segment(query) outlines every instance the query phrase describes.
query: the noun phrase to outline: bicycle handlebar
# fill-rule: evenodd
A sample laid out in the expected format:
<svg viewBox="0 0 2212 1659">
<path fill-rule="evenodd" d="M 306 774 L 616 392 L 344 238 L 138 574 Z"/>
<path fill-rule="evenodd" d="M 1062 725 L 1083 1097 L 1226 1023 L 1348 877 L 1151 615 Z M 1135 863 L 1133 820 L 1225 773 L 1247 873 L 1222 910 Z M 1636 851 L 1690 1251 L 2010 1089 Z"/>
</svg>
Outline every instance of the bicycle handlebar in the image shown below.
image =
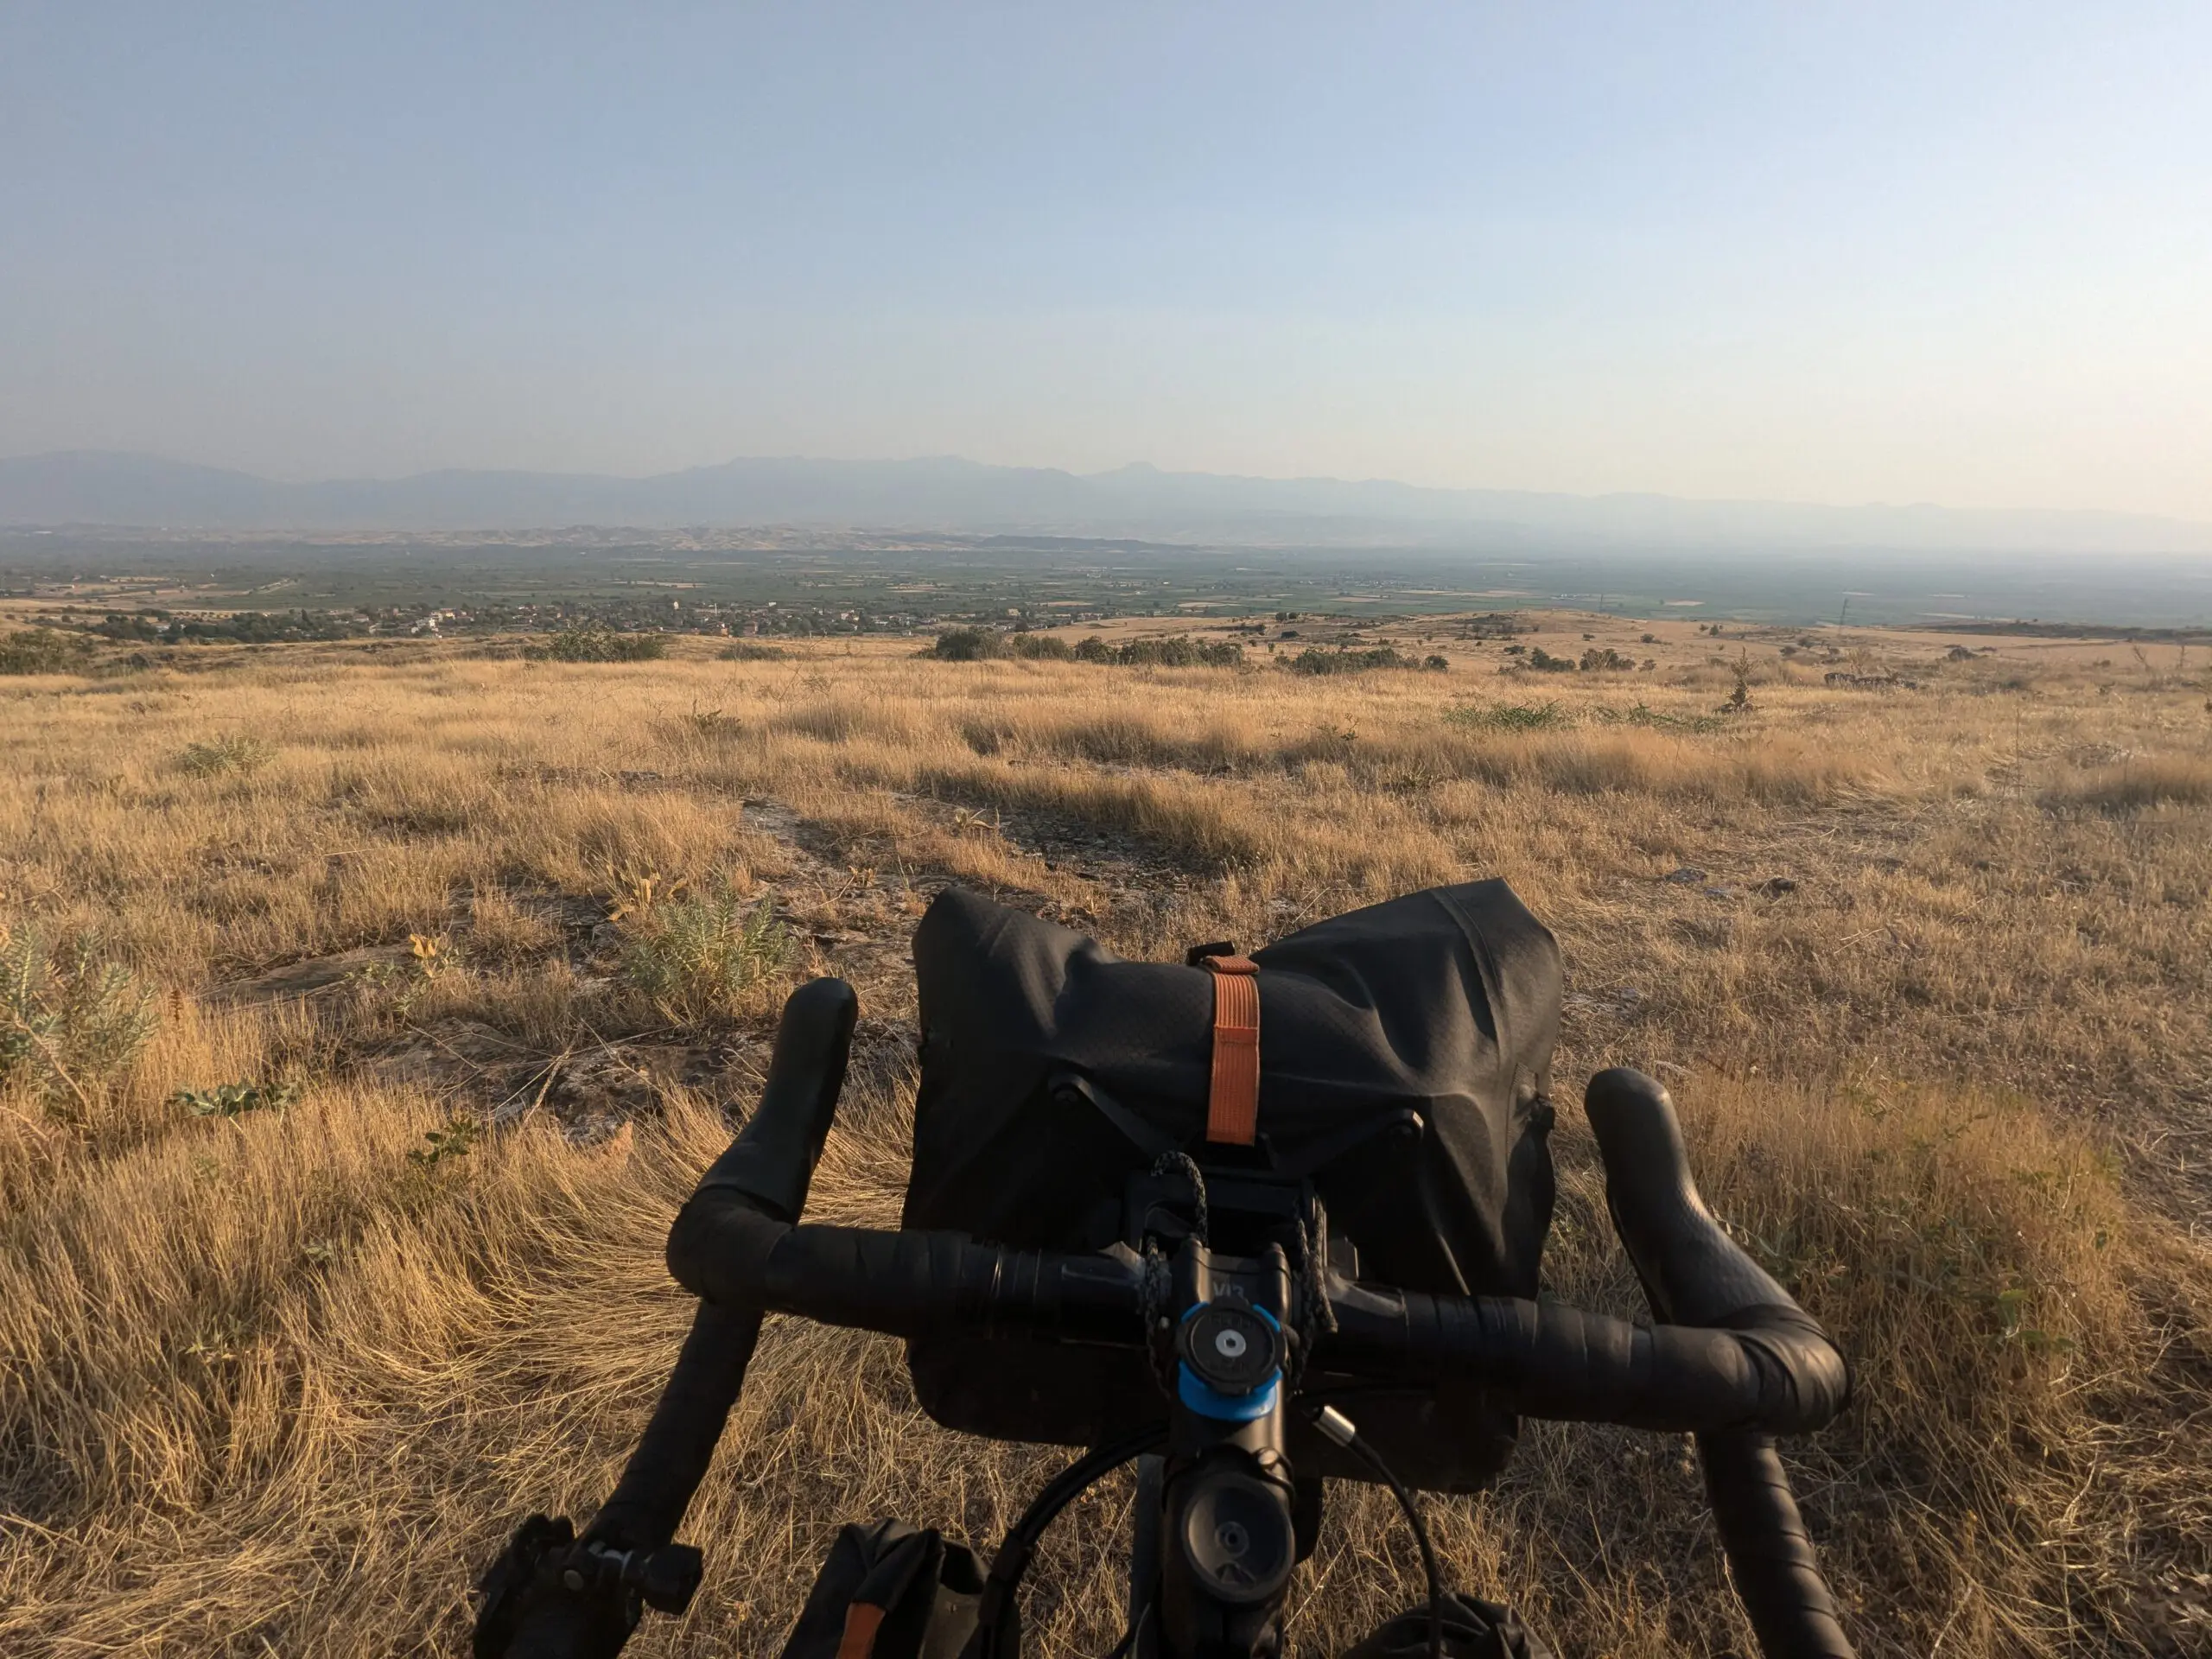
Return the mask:
<svg viewBox="0 0 2212 1659">
<path fill-rule="evenodd" d="M 1323 1276 L 1333 1320 L 1293 1321 L 1319 1332 L 1311 1361 L 1325 1372 L 1418 1385 L 1471 1375 L 1520 1414 L 1696 1433 L 1723 1544 L 1763 1649 L 1772 1659 L 1851 1659 L 1770 1436 L 1821 1428 L 1848 1403 L 1849 1367 L 1819 1325 L 1729 1238 L 1697 1194 L 1670 1098 L 1651 1078 L 1618 1068 L 1593 1077 L 1586 1103 L 1606 1171 L 1609 1210 L 1659 1322 L 1649 1327 L 1545 1301 L 1439 1295 Z M 955 1329 L 1033 1332 L 1079 1342 L 1139 1347 L 1164 1289 L 1147 1261 L 1124 1244 L 1086 1255 L 1008 1249 L 957 1233 L 867 1230 L 798 1222 L 842 1084 L 857 1000 L 841 980 L 804 984 L 786 1003 L 760 1107 L 683 1207 L 667 1241 L 669 1268 L 702 1303 L 670 1386 L 619 1486 L 580 1540 L 637 1549 L 672 1538 L 738 1393 L 766 1311 L 908 1338 Z M 546 1659 L 570 1649 L 526 1628 L 490 1651 Z"/>
<path fill-rule="evenodd" d="M 1681 1147 L 1670 1103 L 1654 1084 L 1640 1103 L 1614 1078 L 1600 1148 L 1637 1241 L 1630 1254 L 1670 1283 L 1722 1264 L 1728 1291 L 1708 1320 L 1646 1326 L 1555 1304 L 1508 1298 L 1436 1295 L 1325 1276 L 1331 1313 L 1309 1362 L 1326 1371 L 1416 1386 L 1471 1373 L 1522 1415 L 1610 1422 L 1662 1431 L 1797 1433 L 1821 1427 L 1844 1406 L 1849 1379 L 1842 1358 L 1818 1325 L 1722 1233 L 1679 1170 L 1652 1154 Z M 1001 1249 L 956 1232 L 889 1230 L 798 1224 L 757 1191 L 769 1147 L 799 1144 L 794 1122 L 778 1122 L 766 1101 L 681 1211 L 669 1237 L 671 1273 L 707 1303 L 795 1314 L 824 1323 L 911 1338 L 959 1328 L 976 1332 L 1025 1332 L 1075 1341 L 1141 1347 L 1150 1296 L 1145 1262 L 1125 1245 L 1083 1255 Z M 1662 1200 L 1686 1191 L 1695 1209 Z"/>
<path fill-rule="evenodd" d="M 670 1382 L 618 1486 L 584 1534 L 585 1541 L 613 1541 L 631 1548 L 663 1545 L 673 1537 L 692 1492 L 702 1479 L 741 1387 L 760 1329 L 762 1303 L 703 1299 Z M 760 1105 L 741 1135 L 709 1170 L 699 1187 L 740 1192 L 759 1214 L 795 1219 L 800 1214 L 842 1090 L 858 1004 L 849 983 L 823 977 L 798 987 L 784 1009 Z"/>
<path fill-rule="evenodd" d="M 1815 1331 L 1785 1291 L 1729 1238 L 1704 1204 L 1691 1176 L 1678 1120 L 1665 1089 L 1639 1071 L 1617 1067 L 1592 1078 L 1585 1104 L 1606 1166 L 1609 1211 L 1656 1316 L 1687 1325 L 1742 1327 L 1787 1310 Z M 1770 1436 L 1771 1424 L 1755 1430 L 1701 1431 L 1696 1438 L 1707 1491 L 1732 1576 L 1764 1653 L 1808 1659 L 1852 1659 L 1853 1652 Z M 1852 1377 L 1842 1357 L 1828 1347 L 1834 1363 L 1799 1375 L 1833 1400 L 1821 1402 L 1831 1417 L 1847 1402 Z"/>
</svg>

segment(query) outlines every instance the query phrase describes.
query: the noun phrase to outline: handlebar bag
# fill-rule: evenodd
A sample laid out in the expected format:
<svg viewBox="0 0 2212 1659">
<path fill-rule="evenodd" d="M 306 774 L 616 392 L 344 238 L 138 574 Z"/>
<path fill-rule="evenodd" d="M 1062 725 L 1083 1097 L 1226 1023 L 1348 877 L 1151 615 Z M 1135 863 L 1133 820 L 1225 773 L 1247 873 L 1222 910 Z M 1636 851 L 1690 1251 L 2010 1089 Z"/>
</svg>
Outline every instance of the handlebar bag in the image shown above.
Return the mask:
<svg viewBox="0 0 2212 1659">
<path fill-rule="evenodd" d="M 1326 1208 L 1332 1245 L 1353 1247 L 1361 1278 L 1437 1294 L 1534 1296 L 1554 1199 L 1548 1087 L 1562 985 L 1556 941 L 1501 880 L 1423 890 L 1308 926 L 1254 953 L 1261 1009 L 1257 1136 L 1253 1147 L 1222 1148 L 1206 1141 L 1214 1014 L 1212 976 L 1201 967 L 1122 960 L 1087 936 L 957 888 L 935 899 L 913 938 L 922 1042 L 906 1227 L 958 1230 L 1004 1246 L 1071 1251 L 1103 1249 L 1125 1238 L 1129 1185 L 1166 1151 L 1185 1152 L 1211 1174 L 1310 1182 Z M 923 1408 L 947 1427 L 1003 1439 L 1092 1446 L 1167 1411 L 1141 1355 L 1014 1336 L 953 1336 L 911 1343 L 909 1363 Z M 1516 1423 L 1469 1384 L 1360 1397 L 1361 1428 L 1409 1484 L 1469 1491 L 1490 1479 L 1510 1452 Z M 1301 1467 L 1361 1478 L 1365 1466 L 1338 1453 L 1294 1420 L 1293 1453 Z"/>
</svg>

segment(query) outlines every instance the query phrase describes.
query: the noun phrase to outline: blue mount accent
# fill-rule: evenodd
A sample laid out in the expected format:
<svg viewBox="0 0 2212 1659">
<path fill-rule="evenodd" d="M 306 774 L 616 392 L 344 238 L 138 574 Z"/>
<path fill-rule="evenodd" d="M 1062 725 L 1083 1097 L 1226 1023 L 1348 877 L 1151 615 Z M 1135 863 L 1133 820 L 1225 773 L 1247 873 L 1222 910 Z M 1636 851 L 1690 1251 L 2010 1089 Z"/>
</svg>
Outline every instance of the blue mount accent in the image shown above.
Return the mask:
<svg viewBox="0 0 2212 1659">
<path fill-rule="evenodd" d="M 1272 1372 L 1263 1385 L 1243 1395 L 1226 1395 L 1203 1382 L 1186 1362 L 1178 1361 L 1178 1395 L 1181 1403 L 1193 1413 L 1217 1421 L 1243 1422 L 1258 1420 L 1275 1409 L 1281 1389 L 1281 1371 Z M 1280 1330 L 1280 1321 L 1267 1308 L 1252 1305 L 1249 1310 Z M 1183 1316 L 1185 1322 L 1203 1309 L 1205 1304 L 1195 1304 Z"/>
<path fill-rule="evenodd" d="M 1274 1410 L 1280 1393 L 1280 1376 L 1271 1377 L 1263 1388 L 1243 1395 L 1224 1395 L 1199 1381 L 1186 1363 L 1179 1362 L 1178 1394 L 1181 1403 L 1196 1414 L 1217 1421 L 1240 1422 L 1255 1421 Z"/>
</svg>

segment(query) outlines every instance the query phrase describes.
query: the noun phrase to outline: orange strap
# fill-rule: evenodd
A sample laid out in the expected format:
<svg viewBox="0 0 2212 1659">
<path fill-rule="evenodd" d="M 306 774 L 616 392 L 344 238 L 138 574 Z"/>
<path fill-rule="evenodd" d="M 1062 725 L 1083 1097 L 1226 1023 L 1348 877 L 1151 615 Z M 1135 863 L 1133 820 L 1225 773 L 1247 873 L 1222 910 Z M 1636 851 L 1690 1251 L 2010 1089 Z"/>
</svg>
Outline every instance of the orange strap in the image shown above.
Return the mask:
<svg viewBox="0 0 2212 1659">
<path fill-rule="evenodd" d="M 869 1603 L 856 1601 L 849 1605 L 836 1659 L 869 1659 L 878 1631 L 886 1617 L 887 1609 Z"/>
<path fill-rule="evenodd" d="M 1206 1138 L 1210 1143 L 1251 1146 L 1255 1139 L 1260 1071 L 1259 1041 L 1260 1007 L 1255 963 L 1245 957 L 1205 957 L 1202 964 L 1212 973 L 1214 989 L 1213 1039 Z"/>
</svg>

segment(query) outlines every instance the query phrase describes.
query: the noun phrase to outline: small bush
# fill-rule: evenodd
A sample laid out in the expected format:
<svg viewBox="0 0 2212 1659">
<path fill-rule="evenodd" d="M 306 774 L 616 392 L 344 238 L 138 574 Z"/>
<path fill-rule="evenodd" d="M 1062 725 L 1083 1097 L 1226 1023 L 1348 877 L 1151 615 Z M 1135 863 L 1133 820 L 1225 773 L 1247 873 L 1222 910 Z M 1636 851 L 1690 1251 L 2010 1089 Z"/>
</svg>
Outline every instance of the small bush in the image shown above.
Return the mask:
<svg viewBox="0 0 2212 1659">
<path fill-rule="evenodd" d="M 1592 711 L 1601 723 L 1612 724 L 1624 723 L 1637 726 L 1679 730 L 1700 734 L 1713 732 L 1722 728 L 1724 722 L 1715 715 L 1678 715 L 1654 710 L 1640 702 L 1625 713 L 1601 708 Z"/>
<path fill-rule="evenodd" d="M 241 734 L 228 734 L 207 741 L 190 744 L 178 755 L 177 763 L 181 769 L 194 777 L 213 777 L 229 773 L 249 774 L 261 768 L 274 756 L 273 747 L 260 740 Z"/>
<path fill-rule="evenodd" d="M 995 631 L 977 628 L 961 628 L 941 632 L 932 645 L 925 649 L 922 654 L 943 661 L 967 662 L 1002 658 L 1009 655 L 1005 636 Z"/>
<path fill-rule="evenodd" d="M 1009 632 L 969 626 L 944 632 L 922 654 L 942 661 L 967 661 L 1013 659 L 1065 661 L 1081 658 L 1086 660 L 1098 660 L 1056 635 L 1027 631 Z"/>
<path fill-rule="evenodd" d="M 684 894 L 661 900 L 636 913 L 624 944 L 622 969 L 625 979 L 668 1022 L 691 1031 L 709 1028 L 737 1016 L 743 1009 L 747 994 L 780 967 L 789 950 L 789 937 L 767 899 L 748 905 L 728 891 L 709 895 Z"/>
<path fill-rule="evenodd" d="M 264 1110 L 280 1113 L 296 1102 L 300 1094 L 296 1085 L 289 1084 L 265 1084 L 244 1081 L 217 1085 L 207 1090 L 180 1090 L 172 1100 L 197 1116 L 230 1118 Z"/>
<path fill-rule="evenodd" d="M 1424 658 L 1421 666 L 1425 671 L 1440 672 L 1448 671 L 1450 665 L 1448 658 L 1440 653 L 1433 653 Z"/>
<path fill-rule="evenodd" d="M 1571 717 L 1561 711 L 1556 702 L 1537 704 L 1457 705 L 1446 712 L 1445 718 L 1452 723 L 1482 729 L 1519 731 L 1558 728 L 1572 724 Z"/>
<path fill-rule="evenodd" d="M 63 633 L 49 629 L 16 630 L 0 641 L 0 675 L 16 676 L 73 672 L 82 667 L 91 650 L 90 641 L 79 635 Z"/>
<path fill-rule="evenodd" d="M 48 1095 L 77 1094 L 105 1084 L 130 1066 L 159 1023 L 153 995 L 122 964 L 96 961 L 92 940 L 79 940 L 66 959 L 59 959 L 39 929 L 26 927 L 12 932 L 0 924 L 0 1084 L 22 1077 Z"/>
<path fill-rule="evenodd" d="M 1633 670 L 1636 665 L 1634 660 L 1609 647 L 1601 648 L 1594 647 L 1582 652 L 1580 666 L 1583 671 L 1623 671 Z"/>
<path fill-rule="evenodd" d="M 1231 641 L 1201 641 L 1185 636 L 1136 639 L 1115 646 L 1095 634 L 1078 643 L 1071 653 L 1076 660 L 1118 666 L 1197 667 L 1233 668 L 1242 666 L 1244 661 L 1243 645 Z"/>
<path fill-rule="evenodd" d="M 477 1120 L 458 1112 L 449 1116 L 440 1129 L 424 1132 L 425 1146 L 408 1152 L 407 1163 L 426 1173 L 467 1155 L 483 1136 L 484 1126 Z"/>
<path fill-rule="evenodd" d="M 1553 655 L 1539 646 L 1530 648 L 1526 659 L 1528 666 L 1541 671 L 1552 672 L 1570 672 L 1577 671 L 1577 663 L 1573 658 Z"/>
<path fill-rule="evenodd" d="M 1412 668 L 1417 665 L 1415 660 L 1387 645 L 1358 650 L 1341 648 L 1332 652 L 1316 647 L 1306 648 L 1287 665 L 1291 672 L 1306 675 L 1331 675 L 1382 669 Z"/>
<path fill-rule="evenodd" d="M 573 663 L 608 663 L 655 660 L 665 658 L 668 650 L 665 637 L 657 632 L 625 633 L 592 623 L 557 630 L 543 648 L 525 653 L 543 659 Z"/>
<path fill-rule="evenodd" d="M 1118 648 L 1115 660 L 1124 666 L 1199 667 L 1227 668 L 1241 665 L 1244 658 L 1242 645 L 1233 641 L 1195 641 L 1186 636 L 1173 636 L 1167 638 L 1135 639 Z"/>
</svg>

